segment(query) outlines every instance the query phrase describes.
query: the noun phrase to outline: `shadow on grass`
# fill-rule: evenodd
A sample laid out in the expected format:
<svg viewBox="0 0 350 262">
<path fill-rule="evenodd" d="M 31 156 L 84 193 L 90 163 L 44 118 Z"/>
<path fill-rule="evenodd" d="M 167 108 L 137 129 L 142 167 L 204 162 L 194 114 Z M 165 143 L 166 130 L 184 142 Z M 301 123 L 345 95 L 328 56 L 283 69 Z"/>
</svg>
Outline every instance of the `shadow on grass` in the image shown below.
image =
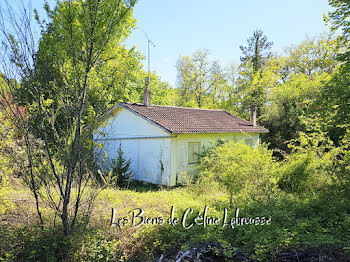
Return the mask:
<svg viewBox="0 0 350 262">
<path fill-rule="evenodd" d="M 129 190 L 134 191 L 141 193 L 146 192 L 155 192 L 165 190 L 170 190 L 175 187 L 169 187 L 162 185 L 154 184 L 140 181 L 134 180 L 132 180 L 128 188 Z"/>
</svg>

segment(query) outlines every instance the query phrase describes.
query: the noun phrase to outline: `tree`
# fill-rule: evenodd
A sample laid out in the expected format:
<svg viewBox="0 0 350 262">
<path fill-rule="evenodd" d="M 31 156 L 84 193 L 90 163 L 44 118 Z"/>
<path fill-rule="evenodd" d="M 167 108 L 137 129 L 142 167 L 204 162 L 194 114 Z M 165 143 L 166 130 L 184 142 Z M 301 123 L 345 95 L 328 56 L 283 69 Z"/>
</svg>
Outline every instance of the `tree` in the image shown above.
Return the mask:
<svg viewBox="0 0 350 262">
<path fill-rule="evenodd" d="M 177 89 L 171 87 L 170 84 L 162 80 L 158 75 L 153 72 L 150 72 L 149 77 L 150 81 L 149 82 L 149 86 L 151 94 L 151 104 L 160 105 L 164 105 L 175 106 L 178 100 L 178 94 Z M 132 82 L 130 81 L 125 87 L 124 92 L 136 93 L 134 97 L 128 99 L 120 100 L 121 101 L 125 101 L 139 103 L 143 103 L 143 99 L 145 84 L 145 78 L 148 77 L 148 72 L 144 70 L 140 70 L 139 72 L 135 72 L 135 77 Z"/>
<path fill-rule="evenodd" d="M 240 94 L 242 91 L 242 87 L 239 83 L 239 72 L 238 67 L 234 64 L 230 64 L 225 70 L 225 83 L 221 87 L 218 93 L 217 97 L 217 101 L 219 108 L 232 113 L 235 115 L 240 115 L 239 109 L 241 100 L 240 99 Z"/>
<path fill-rule="evenodd" d="M 262 30 L 256 30 L 253 32 L 253 36 L 248 38 L 247 41 L 247 46 L 240 46 L 241 51 L 244 55 L 241 59 L 242 62 L 250 62 L 252 65 L 253 69 L 253 73 L 255 73 L 262 69 L 263 66 L 270 54 L 269 50 L 270 50 L 273 44 L 273 42 L 268 42 L 267 37 L 264 35 Z"/>
<path fill-rule="evenodd" d="M 295 46 L 291 46 L 287 48 L 287 57 L 285 62 L 284 69 L 288 76 L 296 74 L 303 74 L 308 76 L 312 76 L 316 74 L 321 75 L 319 74 L 326 73 L 331 74 L 335 70 L 339 64 L 339 62 L 336 57 L 339 50 L 339 41 L 331 34 L 322 34 L 312 37 L 308 37 L 303 41 L 299 44 Z"/>
<path fill-rule="evenodd" d="M 261 113 L 260 122 L 269 130 L 269 134 L 263 134 L 262 139 L 270 144 L 271 147 L 290 153 L 290 149 L 286 146 L 286 141 L 296 138 L 299 131 L 303 131 L 306 127 L 300 122 L 300 117 L 311 114 L 312 105 L 322 93 L 323 88 L 337 70 L 340 62 L 336 60 L 336 55 L 338 48 L 337 42 L 332 35 L 323 34 L 321 35 L 307 38 L 298 45 L 292 46 L 286 49 L 286 55 L 270 59 L 268 64 L 265 65 L 265 70 L 270 72 L 271 59 L 276 61 L 271 65 L 276 69 L 275 76 L 278 78 L 273 87 L 269 89 L 266 102 L 262 108 Z"/>
<path fill-rule="evenodd" d="M 180 94 L 180 99 L 179 104 L 183 106 L 202 107 L 215 107 L 220 93 L 222 89 L 227 83 L 226 75 L 223 68 L 219 64 L 218 62 L 209 60 L 209 52 L 206 50 L 198 50 L 190 56 L 182 56 L 178 59 L 176 67 L 178 72 L 177 77 L 177 83 Z"/>
<path fill-rule="evenodd" d="M 278 183 L 279 187 L 284 190 L 295 193 L 303 193 L 318 192 L 324 188 L 332 184 L 342 185 L 348 178 L 349 173 L 346 169 L 346 162 L 343 157 L 348 150 L 348 144 L 336 147 L 327 133 L 323 129 L 323 120 L 314 115 L 310 117 L 300 117 L 300 121 L 304 122 L 305 128 L 301 131 L 297 131 L 297 135 L 295 139 L 288 141 L 288 145 L 291 149 L 292 153 L 287 156 L 283 165 L 281 165 L 278 171 L 280 176 Z"/>
<path fill-rule="evenodd" d="M 299 131 L 303 131 L 305 127 L 300 120 L 300 117 L 306 114 L 309 114 L 310 105 L 318 96 L 325 82 L 329 81 L 331 77 L 328 73 L 324 73 L 321 75 L 315 75 L 311 80 L 308 75 L 300 74 L 291 76 L 288 81 L 282 82 L 276 85 L 270 90 L 268 102 L 264 106 L 260 120 L 263 126 L 269 130 L 269 133 L 262 136 L 262 139 L 266 142 L 270 143 L 271 148 L 278 149 L 288 153 L 291 151 L 287 146 L 286 141 L 293 139 L 295 139 Z"/>
<path fill-rule="evenodd" d="M 331 30 L 334 31 L 341 30 L 341 34 L 338 38 L 340 46 L 338 53 L 338 59 L 343 62 L 338 71 L 334 75 L 332 80 L 327 83 L 322 90 L 321 94 L 315 103 L 313 108 L 316 113 L 320 113 L 323 120 L 325 130 L 327 131 L 334 142 L 338 145 L 344 136 L 346 136 L 348 132 L 350 124 L 349 115 L 350 114 L 349 107 L 350 92 L 349 91 L 350 78 L 349 74 L 350 70 L 349 62 L 350 54 L 349 48 L 350 30 L 348 18 L 349 15 L 350 5 L 349 1 L 343 0 L 330 0 L 329 3 L 331 7 L 335 8 L 335 10 L 328 12 L 328 15 L 324 17 L 326 23 L 331 24 Z"/>
<path fill-rule="evenodd" d="M 349 105 L 350 97 L 350 66 L 348 62 L 339 68 L 334 74 L 330 81 L 325 84 L 322 88 L 320 94 L 314 102 L 310 114 L 320 115 L 323 125 L 323 130 L 327 131 L 331 139 L 338 145 L 342 139 L 347 133 L 350 128 L 350 103 Z"/>
<path fill-rule="evenodd" d="M 86 97 L 85 106 L 88 110 L 85 112 L 87 117 L 93 119 L 97 119 L 111 108 L 121 101 L 134 102 L 143 102 L 144 81 L 146 74 L 141 61 L 145 58 L 133 47 L 128 50 L 125 46 L 125 39 L 129 36 L 130 32 L 135 26 L 135 20 L 130 11 L 124 18 L 116 35 L 101 54 L 97 62 L 95 67 L 90 70 L 88 83 L 89 87 Z M 61 37 L 60 26 L 61 18 L 67 15 L 68 8 L 60 8 L 55 16 L 55 20 L 50 25 L 43 21 L 39 21 L 43 28 L 46 26 L 51 29 L 43 31 L 39 44 L 39 50 L 36 55 L 35 68 L 36 75 L 39 84 L 43 86 L 42 91 L 44 97 L 50 96 L 55 97 L 59 97 L 66 78 L 61 69 L 63 65 L 69 71 L 68 54 L 58 50 L 57 38 Z M 171 99 L 167 93 L 171 89 L 169 85 L 161 80 L 156 74 L 151 73 L 151 80 L 152 102 L 162 104 L 169 104 Z M 32 94 L 34 91 L 26 84 L 22 84 L 15 94 L 16 100 L 23 104 L 32 104 L 35 100 Z M 66 112 L 61 112 L 61 114 L 57 114 L 55 119 L 57 131 L 60 133 L 66 131 L 66 119 L 73 117 Z M 38 128 L 41 117 L 39 110 L 32 109 L 31 113 L 32 125 L 38 137 L 43 138 L 42 134 Z M 56 99 L 49 105 L 59 113 L 60 100 Z M 52 133 L 48 135 L 48 140 L 56 144 L 54 135 Z M 70 92 L 65 95 L 74 97 L 74 92 Z M 52 52 L 51 47 L 56 47 L 55 52 Z"/>
<path fill-rule="evenodd" d="M 112 172 L 112 178 L 115 178 L 116 182 L 117 185 L 122 186 L 127 186 L 127 185 L 130 180 L 132 175 L 130 171 L 130 166 L 132 162 L 130 159 L 126 158 L 123 150 L 121 144 L 119 144 L 119 145 L 116 158 L 111 160 Z"/>
<path fill-rule="evenodd" d="M 349 61 L 350 53 L 349 49 L 349 44 L 350 30 L 348 18 L 349 15 L 350 5 L 349 1 L 345 0 L 329 0 L 329 5 L 335 9 L 334 11 L 330 11 L 327 16 L 326 14 L 324 17 L 325 22 L 331 26 L 331 30 L 334 31 L 341 30 L 342 34 L 338 37 L 342 45 L 342 49 L 339 58 L 343 61 Z"/>
<path fill-rule="evenodd" d="M 257 72 L 253 73 L 253 67 L 247 61 L 239 66 L 239 76 L 237 82 L 237 90 L 239 90 L 240 103 L 239 104 L 241 116 L 247 118 L 249 113 L 248 110 L 256 110 L 259 121 L 263 112 L 263 107 L 268 101 L 268 96 L 271 89 L 277 85 L 281 78 L 281 66 L 279 57 L 271 57 L 265 64 L 263 68 Z"/>
<path fill-rule="evenodd" d="M 245 106 L 256 112 L 256 110 L 260 116 L 260 109 L 265 99 L 266 89 L 267 87 L 263 85 L 262 76 L 263 68 L 268 59 L 272 55 L 269 51 L 274 43 L 272 42 L 268 42 L 267 38 L 261 30 L 255 30 L 252 37 L 247 38 L 247 46 L 239 46 L 244 56 L 241 57 L 242 65 L 242 72 L 244 72 L 245 97 L 243 104 Z"/>
<path fill-rule="evenodd" d="M 51 109 L 55 111 L 55 124 L 58 134 L 63 134 L 67 129 L 67 119 L 71 119 L 74 117 L 69 110 L 64 111 L 59 109 L 63 97 L 73 100 L 76 94 L 75 88 L 70 82 L 72 62 L 71 54 L 61 42 L 66 41 L 75 41 L 79 47 L 77 47 L 77 55 L 81 56 L 79 49 L 80 47 L 85 48 L 81 42 L 83 36 L 81 30 L 82 23 L 76 29 L 76 35 L 72 35 L 72 39 L 70 40 L 69 30 L 64 22 L 74 12 L 78 15 L 82 8 L 81 4 L 75 0 L 70 3 L 61 2 L 53 11 L 46 7 L 51 22 L 41 21 L 37 14 L 36 18 L 42 29 L 42 35 L 39 41 L 38 50 L 35 55 L 35 72 L 32 78 L 28 79 L 23 79 L 24 83 L 16 91 L 15 96 L 17 101 L 22 105 L 34 103 L 30 115 L 32 122 L 32 126 L 36 131 L 37 136 L 43 139 L 43 135 L 38 128 L 41 117 L 39 110 L 35 106 L 35 98 L 33 95 L 35 92 L 29 83 L 33 80 L 37 82 L 34 89 L 39 85 L 43 97 L 55 97 L 54 101 L 48 101 Z M 135 20 L 129 11 L 123 18 L 114 34 L 96 61 L 95 66 L 89 69 L 89 77 L 86 83 L 89 87 L 86 94 L 85 105 L 86 110 L 82 113 L 84 118 L 97 118 L 121 100 L 126 101 L 133 101 L 138 99 L 138 95 L 141 91 L 133 88 L 130 83 L 135 82 L 135 78 L 142 72 L 141 54 L 133 48 L 127 50 L 123 44 L 124 40 L 128 37 L 130 31 L 135 25 Z M 54 144 L 58 144 L 52 132 L 47 135 L 50 142 Z M 71 90 L 65 90 L 67 91 L 62 97 L 62 90 L 64 90 L 64 86 L 70 86 Z"/>
<path fill-rule="evenodd" d="M 36 200 L 38 215 L 43 226 L 39 200 L 48 202 L 48 206 L 53 208 L 62 221 L 63 232 L 67 235 L 73 233 L 80 210 L 83 196 L 87 197 L 90 202 L 96 197 L 94 190 L 91 196 L 86 194 L 86 189 L 93 178 L 90 162 L 92 142 L 92 133 L 97 124 L 97 120 L 92 107 L 88 103 L 88 98 L 91 93 L 94 71 L 102 63 L 104 55 L 122 33 L 123 25 L 136 1 L 88 0 L 58 2 L 54 10 L 50 10 L 49 5 L 45 5 L 49 21 L 41 24 L 42 38 L 37 49 L 31 28 L 31 19 L 27 9 L 23 9 L 21 14 L 15 16 L 9 4 L 7 8 L 13 30 L 9 30 L 3 12 L 0 17 L 1 39 L 5 45 L 1 59 L 1 68 L 5 71 L 3 78 L 11 94 L 17 94 L 19 87 L 11 83 L 10 77 L 19 79 L 20 86 L 25 87 L 31 97 L 31 102 L 27 100 L 17 100 L 14 111 L 5 105 L 4 109 L 12 113 L 12 122 L 25 141 L 27 156 L 26 171 L 28 175 L 32 191 Z M 39 129 L 41 139 L 38 144 L 32 138 L 36 136 L 31 117 L 32 114 L 39 114 L 39 118 L 35 119 Z M 19 106 L 22 101 L 26 109 L 25 113 L 19 110 Z M 7 102 L 14 97 L 3 97 Z M 44 189 L 45 195 L 40 194 Z"/>
</svg>

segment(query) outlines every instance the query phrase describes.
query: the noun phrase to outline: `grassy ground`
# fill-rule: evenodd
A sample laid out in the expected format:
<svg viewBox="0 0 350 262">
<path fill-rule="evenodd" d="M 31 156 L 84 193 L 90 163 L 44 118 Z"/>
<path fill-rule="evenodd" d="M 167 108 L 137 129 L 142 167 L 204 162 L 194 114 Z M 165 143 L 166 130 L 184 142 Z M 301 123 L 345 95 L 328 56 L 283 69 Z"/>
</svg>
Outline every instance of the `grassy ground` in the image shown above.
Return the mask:
<svg viewBox="0 0 350 262">
<path fill-rule="evenodd" d="M 225 192 L 214 187 L 200 191 L 192 186 L 169 189 L 149 188 L 124 190 L 106 189 L 101 192 L 96 201 L 89 225 L 81 223 L 73 236 L 66 238 L 61 234 L 59 223 L 53 224 L 51 210 L 43 208 L 43 212 L 50 225 L 43 231 L 38 227 L 33 200 L 29 192 L 23 187 L 9 188 L 7 196 L 10 200 L 6 208 L 3 207 L 0 224 L 0 256 L 2 261 L 35 261 L 46 258 L 42 261 L 111 261 L 121 259 L 144 261 L 154 261 L 159 254 L 172 250 L 186 250 L 202 242 L 214 241 L 239 248 L 251 259 L 257 261 L 272 261 L 283 251 L 323 246 L 335 247 L 346 255 L 350 250 L 350 199 L 345 197 L 346 192 L 339 192 L 335 195 L 330 191 L 320 194 L 316 197 L 297 197 L 277 191 L 274 196 L 257 200 L 235 197 L 233 208 L 229 208 L 229 200 Z M 245 225 L 223 226 L 223 218 L 226 207 L 228 209 L 226 222 L 235 217 L 235 212 L 239 207 L 239 217 L 260 217 L 271 218 L 270 225 Z M 136 218 L 133 226 L 133 210 L 143 209 L 143 217 L 154 218 L 148 223 L 161 223 L 159 217 L 163 218 L 163 225 L 147 224 L 138 225 L 142 218 Z M 218 225 L 211 224 L 204 227 L 199 217 L 194 221 L 195 217 L 203 216 L 204 206 L 208 206 L 207 216 L 219 219 Z M 115 211 L 115 223 L 121 218 L 128 218 L 128 224 L 122 227 L 111 225 L 112 207 Z M 174 218 L 179 218 L 178 225 L 168 224 L 172 205 L 175 209 Z M 181 224 L 183 215 L 188 208 L 193 208 L 193 213 L 188 212 L 184 225 Z M 210 224 L 214 221 L 209 219 Z"/>
</svg>

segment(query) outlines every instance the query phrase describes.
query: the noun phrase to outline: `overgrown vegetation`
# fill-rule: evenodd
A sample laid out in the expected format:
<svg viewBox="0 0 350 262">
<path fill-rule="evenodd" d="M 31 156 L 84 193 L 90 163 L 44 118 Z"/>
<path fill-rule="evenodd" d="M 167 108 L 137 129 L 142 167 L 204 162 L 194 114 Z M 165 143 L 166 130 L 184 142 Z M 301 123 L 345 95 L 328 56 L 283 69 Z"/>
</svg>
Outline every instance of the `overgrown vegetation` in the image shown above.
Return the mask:
<svg viewBox="0 0 350 262">
<path fill-rule="evenodd" d="M 0 104 L 0 261 L 155 261 L 160 255 L 172 250 L 186 250 L 200 243 L 212 241 L 239 248 L 253 261 L 277 261 L 280 254 L 289 251 L 325 247 L 335 251 L 346 262 L 350 256 L 350 106 L 349 31 L 347 17 L 349 4 L 342 0 L 328 1 L 336 9 L 325 18 L 334 30 L 342 29 L 342 35 L 337 37 L 330 33 L 307 39 L 298 45 L 289 47 L 284 55 L 272 53 L 272 42 L 258 29 L 242 48 L 243 54 L 241 65 L 225 68 L 216 61 L 211 61 L 207 50 L 196 51 L 193 55 L 180 57 L 177 64 L 178 76 L 178 88 L 173 88 L 154 73 L 150 73 L 153 104 L 160 104 L 223 109 L 246 118 L 250 109 L 257 109 L 258 121 L 271 131 L 262 137 L 263 143 L 254 148 L 241 143 L 219 141 L 201 155 L 201 169 L 194 179 L 181 187 L 170 188 L 129 185 L 131 173 L 131 162 L 124 154 L 120 144 L 110 173 L 104 177 L 104 188 L 95 178 L 100 177 L 91 154 L 94 145 L 91 136 L 102 114 L 120 101 L 142 102 L 143 82 L 146 73 L 142 66 L 142 55 L 134 48 L 126 49 L 124 42 L 136 24 L 131 11 L 136 1 L 87 0 L 61 1 L 52 9 L 46 4 L 47 21 L 34 13 L 42 31 L 36 47 L 27 10 L 19 15 L 6 4 L 14 31 L 6 31 L 4 9 L 0 10 L 0 31 L 4 47 L 1 51 Z M 239 224 L 237 217 L 254 218 L 254 224 Z M 132 216 L 137 215 L 141 208 L 151 226 L 139 217 L 133 222 Z M 204 212 L 209 219 L 205 227 L 203 221 Z M 164 174 L 164 165 L 160 161 L 160 172 Z M 214 218 L 220 221 L 214 226 Z M 163 225 L 158 225 L 163 217 Z"/>
<path fill-rule="evenodd" d="M 238 190 L 232 200 L 232 208 L 226 213 L 229 219 L 235 216 L 236 208 L 239 208 L 239 217 L 262 217 L 271 218 L 270 225 L 245 225 L 221 226 L 225 210 L 229 205 L 229 191 L 200 183 L 181 188 L 145 192 L 141 193 L 132 190 L 105 189 L 98 197 L 90 223 L 81 225 L 72 236 L 66 237 L 53 225 L 43 232 L 38 229 L 35 223 L 26 222 L 26 227 L 17 217 L 27 206 L 14 200 L 13 214 L 7 212 L 6 219 L 12 226 L 2 224 L 0 248 L 2 258 L 7 261 L 24 257 L 29 261 L 37 261 L 44 255 L 52 261 L 69 260 L 102 261 L 139 258 L 143 261 L 155 261 L 158 256 L 170 249 L 186 250 L 199 243 L 214 241 L 240 248 L 245 254 L 255 261 L 263 261 L 272 260 L 285 251 L 323 246 L 336 247 L 345 255 L 349 255 L 348 230 L 350 225 L 349 214 L 349 199 L 344 190 L 340 191 L 336 183 L 322 188 L 309 186 L 301 196 L 280 188 L 268 187 L 260 191 Z M 180 223 L 175 226 L 167 224 L 161 225 L 143 225 L 136 227 L 130 224 L 119 228 L 118 226 L 110 227 L 111 208 L 115 208 L 117 218 L 127 216 L 131 219 L 130 211 L 142 207 L 145 216 L 150 217 L 162 216 L 167 220 L 170 216 L 171 206 L 175 207 L 174 216 L 180 219 L 188 208 L 193 209 L 186 220 L 186 226 L 190 225 L 199 212 L 203 215 L 205 205 L 208 206 L 207 216 L 221 218 L 220 225 L 194 225 L 186 230 Z M 317 182 L 320 177 L 313 177 L 313 181 Z M 34 215 L 34 209 L 30 213 L 30 217 Z M 270 185 L 276 185 L 271 180 Z"/>
<path fill-rule="evenodd" d="M 186 250 L 200 243 L 214 241 L 226 246 L 237 247 L 253 261 L 271 261 L 291 250 L 303 250 L 321 247 L 334 251 L 338 258 L 345 259 L 350 255 L 349 236 L 350 216 L 350 162 L 347 136 L 343 139 L 342 146 L 336 147 L 315 122 L 308 133 L 301 132 L 296 140 L 291 141 L 292 152 L 282 163 L 272 156 L 273 152 L 263 143 L 256 148 L 232 141 L 218 143 L 203 155 L 201 161 L 202 169 L 194 183 L 178 188 L 139 192 L 134 189 L 104 189 L 98 197 L 89 223 L 80 223 L 74 234 L 68 237 L 63 235 L 54 223 L 42 232 L 36 225 L 34 215 L 34 205 L 29 203 L 33 208 L 28 210 L 29 199 L 23 203 L 14 199 L 6 212 L 1 227 L 0 255 L 4 261 L 23 258 L 29 261 L 37 261 L 43 256 L 52 261 L 68 260 L 99 261 L 140 259 L 144 261 L 154 261 L 169 250 Z M 144 210 L 142 216 L 152 218 L 164 217 L 165 223 L 161 225 L 141 223 L 141 218 L 132 219 L 133 213 L 137 216 L 139 208 Z M 208 218 L 219 218 L 218 226 L 210 222 L 205 226 L 195 217 L 204 216 L 205 211 Z M 238 218 L 254 218 L 254 224 L 239 224 L 239 220 L 230 220 L 236 217 L 239 208 Z M 23 194 L 23 189 L 8 188 L 7 195 Z M 168 223 L 174 206 L 173 218 L 180 219 L 176 225 Z M 111 218 L 111 208 L 115 209 L 114 227 L 110 227 Z M 129 224 L 118 223 L 118 219 L 125 217 L 129 219 Z M 32 221 L 19 221 L 18 217 L 29 216 Z M 183 216 L 187 211 L 187 217 L 183 225 Z M 45 215 L 49 217 L 53 215 L 49 210 Z M 261 221 L 271 221 L 260 225 Z"/>
<path fill-rule="evenodd" d="M 256 196 L 261 195 L 263 191 L 267 194 L 267 187 L 272 186 L 272 180 L 276 178 L 275 170 L 278 165 L 272 157 L 272 151 L 269 151 L 266 145 L 264 144 L 256 148 L 235 141 L 231 141 L 218 146 L 209 151 L 202 159 L 202 170 L 199 178 L 197 182 L 201 185 L 210 184 L 217 182 L 220 186 L 224 186 L 229 193 L 230 199 L 230 206 L 232 206 L 233 197 L 243 194 L 250 194 L 253 199 Z"/>
</svg>

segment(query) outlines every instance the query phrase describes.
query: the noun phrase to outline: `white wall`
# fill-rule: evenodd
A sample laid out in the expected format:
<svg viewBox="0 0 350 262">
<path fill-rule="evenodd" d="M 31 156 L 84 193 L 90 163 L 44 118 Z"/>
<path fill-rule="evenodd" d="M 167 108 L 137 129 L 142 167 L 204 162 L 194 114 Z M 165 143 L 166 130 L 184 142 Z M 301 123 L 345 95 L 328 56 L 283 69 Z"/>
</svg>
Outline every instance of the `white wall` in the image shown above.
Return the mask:
<svg viewBox="0 0 350 262">
<path fill-rule="evenodd" d="M 121 107 L 119 107 L 109 115 L 108 119 L 105 120 L 105 127 L 100 127 L 98 131 L 103 132 L 107 135 L 104 137 L 98 134 L 98 132 L 94 135 L 94 139 L 100 139 L 98 138 L 108 139 L 113 138 L 134 137 L 157 136 L 167 136 L 170 134 L 158 126 L 154 124 L 150 121 L 143 118 L 139 115 Z"/>
<path fill-rule="evenodd" d="M 159 184 L 169 185 L 170 176 L 170 139 L 170 134 L 151 122 L 126 109 L 119 107 L 106 121 L 105 127 L 101 127 L 96 133 L 94 137 L 95 142 L 103 144 L 107 159 L 103 167 L 109 168 L 109 159 L 117 157 L 117 151 L 120 143 L 126 157 L 132 159 L 131 169 L 134 175 L 133 179 L 139 180 L 152 183 Z M 97 155 L 101 155 L 101 150 L 96 150 Z M 100 132 L 106 134 L 105 138 L 98 132 Z M 97 158 L 101 161 L 102 157 Z"/>
</svg>

